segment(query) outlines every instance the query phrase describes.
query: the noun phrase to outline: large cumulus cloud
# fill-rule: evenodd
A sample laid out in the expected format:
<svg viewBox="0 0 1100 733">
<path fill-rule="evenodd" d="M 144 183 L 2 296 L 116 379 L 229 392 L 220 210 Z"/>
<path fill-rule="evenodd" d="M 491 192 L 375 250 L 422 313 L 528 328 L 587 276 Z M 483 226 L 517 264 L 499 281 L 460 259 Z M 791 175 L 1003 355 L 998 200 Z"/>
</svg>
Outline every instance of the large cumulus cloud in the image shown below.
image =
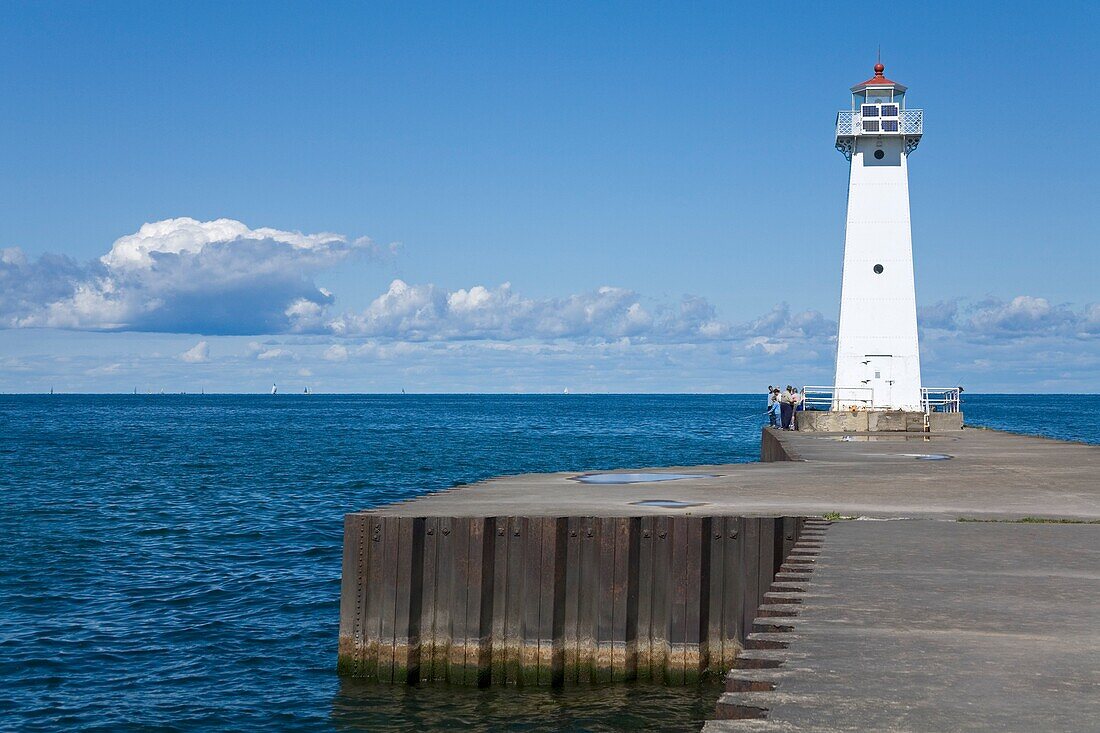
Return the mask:
<svg viewBox="0 0 1100 733">
<path fill-rule="evenodd" d="M 187 217 L 144 224 L 138 232 L 119 238 L 101 259 L 85 264 L 51 254 L 32 261 L 16 248 L 0 253 L 0 321 L 6 327 L 46 327 L 99 330 L 124 330 L 221 334 L 277 333 L 316 327 L 321 311 L 333 301 L 332 294 L 314 284 L 312 276 L 359 253 L 378 254 L 378 248 L 367 239 L 351 240 L 335 233 L 304 234 L 267 228 L 254 229 L 230 219 L 201 222 Z"/>
</svg>

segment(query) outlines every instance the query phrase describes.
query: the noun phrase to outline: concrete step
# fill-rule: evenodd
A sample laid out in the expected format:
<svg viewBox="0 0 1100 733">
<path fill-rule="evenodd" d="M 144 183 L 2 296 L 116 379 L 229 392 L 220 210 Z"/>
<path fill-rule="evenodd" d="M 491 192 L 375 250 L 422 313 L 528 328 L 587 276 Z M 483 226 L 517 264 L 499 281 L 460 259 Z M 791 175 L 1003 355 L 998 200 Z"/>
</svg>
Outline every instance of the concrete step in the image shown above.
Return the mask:
<svg viewBox="0 0 1100 733">
<path fill-rule="evenodd" d="M 762 617 L 754 619 L 752 627 L 752 631 L 757 632 L 782 632 L 795 631 L 802 620 L 797 617 L 783 617 L 775 618 Z"/>
<path fill-rule="evenodd" d="M 721 695 L 716 706 L 716 717 L 720 720 L 730 720 L 763 719 L 774 702 L 773 694 L 765 692 L 750 692 L 740 693 L 726 692 Z"/>
<path fill-rule="evenodd" d="M 764 594 L 763 600 L 765 604 L 801 604 L 803 600 L 803 593 L 799 592 L 787 592 L 771 590 Z"/>
<path fill-rule="evenodd" d="M 750 650 L 746 649 L 739 652 L 733 664 L 733 669 L 737 670 L 752 669 L 773 669 L 779 667 L 789 659 L 791 654 L 788 650 L 778 649 L 766 649 Z"/>
<path fill-rule="evenodd" d="M 781 681 L 793 673 L 783 669 L 732 669 L 725 675 L 724 680 L 725 692 L 765 692 L 774 691 Z"/>
<path fill-rule="evenodd" d="M 801 606 L 797 604 L 781 603 L 766 603 L 759 606 L 757 612 L 757 616 L 765 618 L 788 617 L 797 616 L 801 610 Z"/>
<path fill-rule="evenodd" d="M 759 650 L 768 649 L 776 650 L 789 648 L 790 642 L 796 636 L 790 632 L 753 632 L 747 635 L 744 646 L 745 649 Z"/>
<path fill-rule="evenodd" d="M 702 733 L 789 733 L 794 730 L 789 723 L 776 723 L 766 719 L 732 719 L 728 720 L 707 720 L 702 729 Z"/>
</svg>

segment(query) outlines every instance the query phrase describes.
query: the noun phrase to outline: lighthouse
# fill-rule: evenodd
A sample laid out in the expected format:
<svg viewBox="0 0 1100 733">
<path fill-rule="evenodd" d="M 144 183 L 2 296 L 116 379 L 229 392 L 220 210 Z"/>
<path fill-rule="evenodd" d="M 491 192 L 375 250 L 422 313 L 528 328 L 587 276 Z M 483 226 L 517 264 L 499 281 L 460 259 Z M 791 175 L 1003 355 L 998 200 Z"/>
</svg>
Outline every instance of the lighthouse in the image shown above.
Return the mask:
<svg viewBox="0 0 1100 733">
<path fill-rule="evenodd" d="M 836 147 L 850 163 L 841 298 L 833 405 L 834 409 L 862 408 L 921 411 L 921 387 L 907 166 L 909 157 L 922 139 L 923 110 L 906 107 L 906 87 L 885 77 L 882 63 L 875 64 L 873 77 L 851 88 L 851 107 L 838 113 L 836 127 Z"/>
</svg>

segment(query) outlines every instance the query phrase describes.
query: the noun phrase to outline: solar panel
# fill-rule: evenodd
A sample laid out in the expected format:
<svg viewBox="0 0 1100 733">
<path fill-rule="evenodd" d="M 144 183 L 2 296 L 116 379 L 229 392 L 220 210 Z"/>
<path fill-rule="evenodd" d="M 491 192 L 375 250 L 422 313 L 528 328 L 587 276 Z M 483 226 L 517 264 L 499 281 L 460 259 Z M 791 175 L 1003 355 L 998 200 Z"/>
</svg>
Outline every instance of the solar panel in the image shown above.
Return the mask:
<svg viewBox="0 0 1100 733">
<path fill-rule="evenodd" d="M 879 114 L 877 105 L 862 105 L 862 112 L 861 112 L 864 117 L 877 117 Z"/>
<path fill-rule="evenodd" d="M 882 120 L 882 131 L 887 132 L 898 132 L 898 120 Z"/>
<path fill-rule="evenodd" d="M 896 117 L 898 114 L 898 106 L 894 104 L 887 105 L 881 105 L 881 115 L 885 117 Z"/>
<path fill-rule="evenodd" d="M 879 132 L 879 120 L 863 120 L 862 125 L 864 132 Z"/>
</svg>

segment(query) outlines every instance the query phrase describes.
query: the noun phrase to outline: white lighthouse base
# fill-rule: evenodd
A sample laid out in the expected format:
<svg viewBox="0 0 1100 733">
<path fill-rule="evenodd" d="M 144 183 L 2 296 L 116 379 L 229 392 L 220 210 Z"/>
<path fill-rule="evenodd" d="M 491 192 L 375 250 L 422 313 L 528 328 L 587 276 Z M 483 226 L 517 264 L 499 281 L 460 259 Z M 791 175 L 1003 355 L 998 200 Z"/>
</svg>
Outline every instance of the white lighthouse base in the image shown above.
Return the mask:
<svg viewBox="0 0 1100 733">
<path fill-rule="evenodd" d="M 963 429 L 963 414 L 959 412 L 934 412 L 930 413 L 896 410 L 870 410 L 842 411 L 808 410 L 795 412 L 795 424 L 798 430 L 810 432 L 851 433 L 902 432 L 906 433 L 939 432 Z"/>
</svg>

